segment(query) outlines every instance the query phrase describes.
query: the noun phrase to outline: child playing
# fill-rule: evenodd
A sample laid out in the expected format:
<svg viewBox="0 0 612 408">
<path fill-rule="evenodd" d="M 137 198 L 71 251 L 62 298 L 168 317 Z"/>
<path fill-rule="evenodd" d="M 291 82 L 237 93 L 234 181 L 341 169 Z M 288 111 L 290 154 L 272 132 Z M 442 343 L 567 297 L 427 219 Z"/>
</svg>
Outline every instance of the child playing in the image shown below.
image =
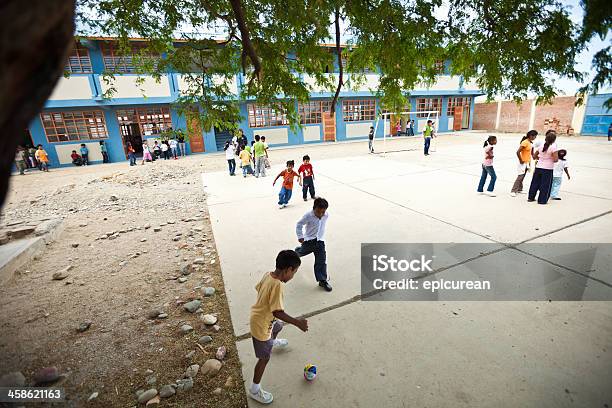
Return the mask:
<svg viewBox="0 0 612 408">
<path fill-rule="evenodd" d="M 40 170 L 48 172 L 48 157 L 47 152 L 43 149 L 42 145 L 38 144 L 38 150 L 36 150 L 35 155 L 36 161 L 38 162 Z"/>
<path fill-rule="evenodd" d="M 81 144 L 80 151 L 83 165 L 86 166 L 89 164 L 88 161 L 88 149 L 85 144 Z"/>
<path fill-rule="evenodd" d="M 375 127 L 371 126 L 369 132 L 368 139 L 368 143 L 369 153 L 374 153 L 373 145 L 374 135 L 374 128 Z"/>
<path fill-rule="evenodd" d="M 480 180 L 477 191 L 481 194 L 484 194 L 483 190 L 486 180 L 488 174 L 491 178 L 487 190 L 486 194 L 491 197 L 495 197 L 495 194 L 493 192 L 496 180 L 496 174 L 493 165 L 493 148 L 497 141 L 496 136 L 489 136 L 483 145 L 485 157 L 482 164 L 482 172 Z"/>
<path fill-rule="evenodd" d="M 303 200 L 307 202 L 307 193 L 310 192 L 311 199 L 315 199 L 314 175 L 312 166 L 310 163 L 310 157 L 306 154 L 303 158 L 303 163 L 298 170 L 298 174 L 302 177 L 302 181 L 303 189 L 302 188 L 303 195 Z"/>
<path fill-rule="evenodd" d="M 516 153 L 519 162 L 518 167 L 518 174 L 510 193 L 511 197 L 516 197 L 516 193 L 521 193 L 523 189 L 523 182 L 529 168 L 531 162 L 533 150 L 533 142 L 539 133 L 535 130 L 530 130 L 521 140 L 519 148 Z"/>
<path fill-rule="evenodd" d="M 326 211 L 328 207 L 328 202 L 323 198 L 319 197 L 314 200 L 313 210 L 308 212 L 297 222 L 296 229 L 296 233 L 301 246 L 294 249 L 300 257 L 313 253 L 315 257 L 314 269 L 315 277 L 319 285 L 327 291 L 331 292 L 332 288 L 328 281 L 329 277 L 327 272 L 325 244 L 324 240 L 325 226 L 329 215 Z"/>
<path fill-rule="evenodd" d="M 246 179 L 247 174 L 253 174 L 253 170 L 251 166 L 251 149 L 249 146 L 245 146 L 243 150 L 241 151 L 239 155 L 239 159 L 241 160 L 243 175 Z"/>
<path fill-rule="evenodd" d="M 563 176 L 563 172 L 565 172 L 569 180 L 571 179 L 569 174 L 567 161 L 565 158 L 568 152 L 564 149 L 560 149 L 558 152 L 558 161 L 554 164 L 552 184 L 551 191 L 551 199 L 556 200 L 562 200 L 558 196 L 559 190 L 562 182 Z"/>
<path fill-rule="evenodd" d="M 251 307 L 250 322 L 250 329 L 255 355 L 258 360 L 255 366 L 253 380 L 248 392 L 249 397 L 263 404 L 270 404 L 273 400 L 273 395 L 261 388 L 260 383 L 269 360 L 273 347 L 286 347 L 289 342 L 285 339 L 277 339 L 278 333 L 282 330 L 284 322 L 294 325 L 304 332 L 308 330 L 307 320 L 294 318 L 284 312 L 283 298 L 284 284 L 291 280 L 301 265 L 300 257 L 293 250 L 283 250 L 277 254 L 275 272 L 266 272 L 255 288 L 257 292 L 257 302 Z"/>
<path fill-rule="evenodd" d="M 104 141 L 100 141 L 99 143 L 100 147 L 100 150 L 103 157 L 103 163 L 108 163 L 110 162 L 108 154 L 107 148 Z"/>
<path fill-rule="evenodd" d="M 127 148 L 128 155 L 130 166 L 135 166 L 136 164 L 136 154 L 134 149 L 131 143 L 129 142 L 128 141 Z"/>
<path fill-rule="evenodd" d="M 144 165 L 145 161 L 153 162 L 153 158 L 151 154 L 149 146 L 145 140 L 143 143 L 143 153 L 141 165 Z"/>
<path fill-rule="evenodd" d="M 286 162 L 287 166 L 286 170 L 281 171 L 273 181 L 273 187 L 278 178 L 283 177 L 283 183 L 279 195 L 279 209 L 286 207 L 290 199 L 292 194 L 293 182 L 293 178 L 297 176 L 300 187 L 302 184 L 300 175 L 293 170 L 295 161 L 291 160 Z M 259 163 L 256 165 L 259 166 Z"/>
<path fill-rule="evenodd" d="M 431 142 L 431 140 L 433 132 L 433 126 L 432 128 L 433 122 L 429 119 L 426 126 L 423 130 L 424 144 L 424 154 L 425 156 L 429 155 L 429 150 Z"/>
<path fill-rule="evenodd" d="M 81 156 L 74 150 L 73 150 L 71 154 L 72 164 L 76 166 L 81 166 L 83 163 Z"/>
</svg>

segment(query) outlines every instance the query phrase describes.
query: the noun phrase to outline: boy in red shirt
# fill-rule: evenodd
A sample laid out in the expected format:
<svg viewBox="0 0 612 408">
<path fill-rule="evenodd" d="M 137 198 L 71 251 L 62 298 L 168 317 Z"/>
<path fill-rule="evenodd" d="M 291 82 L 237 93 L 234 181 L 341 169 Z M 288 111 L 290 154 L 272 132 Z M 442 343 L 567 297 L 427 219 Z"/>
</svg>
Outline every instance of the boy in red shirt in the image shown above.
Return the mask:
<svg viewBox="0 0 612 408">
<path fill-rule="evenodd" d="M 302 184 L 300 175 L 293 170 L 295 161 L 291 160 L 287 162 L 287 169 L 280 172 L 274 180 L 273 183 L 273 187 L 278 178 L 283 177 L 283 181 L 281 189 L 279 195 L 279 209 L 286 207 L 290 199 L 292 194 L 293 184 L 293 178 L 297 176 L 300 187 Z"/>
<path fill-rule="evenodd" d="M 302 186 L 303 184 L 302 192 L 303 190 L 303 200 L 307 202 L 307 193 L 310 192 L 311 199 L 315 199 L 314 176 L 313 169 L 310 163 L 310 157 L 306 154 L 303 158 L 303 164 L 299 167 L 298 171 L 303 181 Z"/>
</svg>

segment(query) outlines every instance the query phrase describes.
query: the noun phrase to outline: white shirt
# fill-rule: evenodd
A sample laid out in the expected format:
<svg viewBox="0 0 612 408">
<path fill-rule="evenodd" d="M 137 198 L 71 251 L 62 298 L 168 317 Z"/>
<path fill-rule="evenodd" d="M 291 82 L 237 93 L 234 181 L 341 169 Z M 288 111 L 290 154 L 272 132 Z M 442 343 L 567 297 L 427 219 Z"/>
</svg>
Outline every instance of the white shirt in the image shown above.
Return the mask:
<svg viewBox="0 0 612 408">
<path fill-rule="evenodd" d="M 564 169 L 568 167 L 568 163 L 567 160 L 563 160 L 559 159 L 554 165 L 553 172 L 553 177 L 563 177 Z"/>
<path fill-rule="evenodd" d="M 178 143 L 176 140 L 173 139 L 169 141 L 170 147 L 172 148 L 176 148 Z"/>
<path fill-rule="evenodd" d="M 235 147 L 231 142 L 228 147 L 225 151 L 226 155 L 226 159 L 231 160 L 229 159 L 234 159 L 235 153 Z"/>
<path fill-rule="evenodd" d="M 303 239 L 308 241 L 316 239 L 320 241 L 324 241 L 325 226 L 329 215 L 327 211 L 320 220 L 315 214 L 314 215 L 314 210 L 306 213 L 297 223 L 296 228 L 296 232 L 298 239 Z"/>
<path fill-rule="evenodd" d="M 169 149 L 168 145 L 164 143 L 162 143 L 161 146 L 161 150 L 165 152 L 166 151 Z"/>
</svg>

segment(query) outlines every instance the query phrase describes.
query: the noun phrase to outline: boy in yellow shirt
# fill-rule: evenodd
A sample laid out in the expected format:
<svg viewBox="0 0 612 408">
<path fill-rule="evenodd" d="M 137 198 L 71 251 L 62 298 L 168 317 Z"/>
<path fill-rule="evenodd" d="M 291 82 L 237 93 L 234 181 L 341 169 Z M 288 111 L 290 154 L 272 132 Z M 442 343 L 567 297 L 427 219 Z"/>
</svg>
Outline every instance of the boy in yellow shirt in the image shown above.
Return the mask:
<svg viewBox="0 0 612 408">
<path fill-rule="evenodd" d="M 46 151 L 44 150 L 42 145 L 38 145 L 38 149 L 35 153 L 35 157 L 39 164 L 42 171 L 47 171 L 48 173 L 48 156 Z"/>
<path fill-rule="evenodd" d="M 251 308 L 250 327 L 255 354 L 258 360 L 255 366 L 253 381 L 247 393 L 251 398 L 263 404 L 270 404 L 273 400 L 272 394 L 262 389 L 260 383 L 270 356 L 273 347 L 286 347 L 289 342 L 285 339 L 277 339 L 277 335 L 282 329 L 284 322 L 294 325 L 304 332 L 308 331 L 308 324 L 306 319 L 292 317 L 284 312 L 283 297 L 284 284 L 291 280 L 301 265 L 300 256 L 294 250 L 283 250 L 277 255 L 275 272 L 267 272 L 256 286 L 257 294 L 257 301 Z"/>
<path fill-rule="evenodd" d="M 240 152 L 239 157 L 240 161 L 241 160 L 242 169 L 243 173 L 243 177 L 246 177 L 248 173 L 249 174 L 253 174 L 253 171 L 251 165 L 251 149 L 248 145 Z"/>
</svg>

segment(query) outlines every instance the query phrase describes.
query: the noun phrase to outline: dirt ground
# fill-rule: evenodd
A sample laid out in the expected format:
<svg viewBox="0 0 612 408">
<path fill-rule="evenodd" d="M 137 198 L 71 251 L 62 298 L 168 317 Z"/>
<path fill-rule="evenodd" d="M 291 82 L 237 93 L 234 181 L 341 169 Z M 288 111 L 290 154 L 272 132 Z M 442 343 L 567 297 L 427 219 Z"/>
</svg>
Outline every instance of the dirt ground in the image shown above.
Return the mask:
<svg viewBox="0 0 612 408">
<path fill-rule="evenodd" d="M 2 214 L 2 223 L 59 216 L 64 218 L 64 230 L 59 239 L 47 246 L 46 250 L 22 268 L 10 282 L 0 288 L 0 346 L 1 374 L 20 370 L 28 380 L 41 367 L 56 366 L 65 377 L 59 386 L 65 387 L 70 406 L 82 406 L 93 392 L 100 393 L 90 406 L 122 407 L 138 405 L 135 393 L 138 389 L 160 388 L 181 378 L 189 364 L 202 364 L 209 358 L 214 358 L 218 347 L 224 345 L 229 352 L 217 377 L 207 378 L 201 373 L 194 378 L 194 389 L 161 401 L 162 405 L 182 407 L 243 407 L 246 403 L 231 322 L 201 184 L 201 175 L 206 158 L 202 155 L 175 161 L 161 161 L 131 168 L 125 163 L 94 165 L 84 168 L 53 169 L 47 174 L 36 172 L 13 177 L 11 191 Z M 181 303 L 201 298 L 203 313 L 218 314 L 219 332 L 204 325 L 197 315 L 184 310 Z M 204 265 L 186 277 L 187 282 L 179 283 L 182 266 L 192 263 L 197 258 L 205 258 Z M 66 280 L 52 280 L 51 274 L 73 265 Z M 148 314 L 156 308 L 168 314 L 167 319 L 149 319 Z M 200 287 L 213 286 L 217 292 L 211 297 L 204 297 Z M 199 348 L 197 339 L 209 334 L 214 341 Z M 181 334 L 180 325 L 188 323 L 196 330 L 186 335 Z M 83 333 L 76 332 L 77 327 L 88 319 L 92 326 Z M 155 385 L 147 385 L 147 370 L 152 370 L 157 380 Z M 99 237 L 114 232 L 119 234 L 113 239 Z M 189 360 L 185 357 L 192 349 L 196 353 Z M 221 394 L 212 393 L 217 388 L 221 388 Z"/>
</svg>

